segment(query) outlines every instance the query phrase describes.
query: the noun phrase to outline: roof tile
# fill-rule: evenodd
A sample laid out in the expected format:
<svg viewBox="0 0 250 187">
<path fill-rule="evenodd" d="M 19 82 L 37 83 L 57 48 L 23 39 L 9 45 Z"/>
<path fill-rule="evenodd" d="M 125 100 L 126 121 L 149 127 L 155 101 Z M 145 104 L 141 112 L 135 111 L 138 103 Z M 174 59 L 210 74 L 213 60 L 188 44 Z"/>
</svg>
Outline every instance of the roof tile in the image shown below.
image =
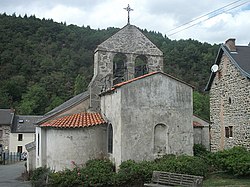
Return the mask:
<svg viewBox="0 0 250 187">
<path fill-rule="evenodd" d="M 76 113 L 78 114 L 74 114 L 66 116 L 52 120 L 46 122 L 41 125 L 41 127 L 49 127 L 66 128 L 74 128 L 87 127 L 96 125 L 105 124 L 106 122 L 100 113 Z"/>
</svg>

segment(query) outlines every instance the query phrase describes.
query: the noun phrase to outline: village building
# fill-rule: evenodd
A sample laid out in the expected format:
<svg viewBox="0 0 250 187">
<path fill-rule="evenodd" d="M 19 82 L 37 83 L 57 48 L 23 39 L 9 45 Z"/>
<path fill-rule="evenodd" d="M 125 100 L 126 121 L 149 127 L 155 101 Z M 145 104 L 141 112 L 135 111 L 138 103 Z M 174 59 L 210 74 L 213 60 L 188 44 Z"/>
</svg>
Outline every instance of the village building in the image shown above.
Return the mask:
<svg viewBox="0 0 250 187">
<path fill-rule="evenodd" d="M 27 152 L 25 145 L 34 141 L 35 141 L 35 123 L 42 118 L 41 117 L 41 116 L 20 115 L 15 115 L 13 122 L 11 126 L 11 131 L 9 139 L 9 152 L 17 152 L 21 153 L 23 152 Z"/>
<path fill-rule="evenodd" d="M 228 39 L 225 43 L 220 46 L 214 65 L 213 64 L 211 74 L 205 90 L 210 92 L 210 110 L 211 132 L 211 151 L 217 151 L 231 148 L 234 146 L 243 146 L 250 150 L 250 46 L 241 46 L 235 45 L 235 39 Z"/>
<path fill-rule="evenodd" d="M 14 116 L 14 111 L 11 109 L 0 109 L 0 154 L 3 151 L 8 151 L 9 147 L 11 128 L 12 122 L 13 124 Z"/>
<path fill-rule="evenodd" d="M 57 107 L 48 113 L 37 123 L 36 134 L 36 167 L 47 166 L 56 171 L 72 167 L 71 161 L 82 164 L 91 159 L 104 157 L 108 157 L 118 166 L 123 161 L 130 159 L 138 161 L 141 160 L 152 160 L 164 154 L 185 154 L 192 155 L 194 142 L 193 133 L 193 110 L 192 87 L 186 83 L 162 72 L 163 70 L 163 53 L 134 25 L 127 24 L 126 26 L 102 43 L 98 45 L 94 55 L 94 75 L 90 83 L 87 91 L 76 96 Z"/>
</svg>

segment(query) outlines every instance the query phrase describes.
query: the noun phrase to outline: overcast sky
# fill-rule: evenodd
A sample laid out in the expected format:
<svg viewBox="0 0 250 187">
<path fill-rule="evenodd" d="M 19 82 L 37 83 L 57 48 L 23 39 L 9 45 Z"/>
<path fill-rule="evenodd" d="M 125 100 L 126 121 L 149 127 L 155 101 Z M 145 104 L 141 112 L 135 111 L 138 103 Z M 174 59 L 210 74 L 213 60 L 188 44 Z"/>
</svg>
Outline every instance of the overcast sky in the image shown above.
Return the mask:
<svg viewBox="0 0 250 187">
<path fill-rule="evenodd" d="M 250 0 L 202 0 L 200 1 L 194 0 L 110 0 L 0 0 L 0 12 L 3 13 L 21 15 L 34 15 L 40 18 L 51 18 L 57 22 L 66 22 L 67 25 L 72 24 L 80 26 L 89 26 L 94 29 L 105 29 L 108 27 L 116 27 L 121 28 L 127 24 L 127 12 L 123 9 L 129 5 L 134 11 L 130 11 L 130 23 L 137 26 L 142 29 L 160 32 L 164 35 L 166 34 L 170 39 L 186 39 L 191 38 L 203 42 L 207 42 L 212 44 L 217 43 L 223 43 L 229 38 L 236 38 L 236 44 L 241 45 L 247 45 L 250 41 Z M 189 22 L 191 23 L 172 31 L 170 30 Z M 220 9 L 216 12 L 212 12 L 218 9 Z"/>
</svg>

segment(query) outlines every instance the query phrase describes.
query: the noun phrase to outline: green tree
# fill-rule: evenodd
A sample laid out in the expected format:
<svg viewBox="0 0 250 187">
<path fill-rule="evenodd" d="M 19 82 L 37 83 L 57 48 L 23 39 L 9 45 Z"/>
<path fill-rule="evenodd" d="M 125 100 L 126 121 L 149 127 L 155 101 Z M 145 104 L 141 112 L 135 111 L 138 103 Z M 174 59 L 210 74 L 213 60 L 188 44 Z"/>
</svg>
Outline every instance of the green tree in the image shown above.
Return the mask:
<svg viewBox="0 0 250 187">
<path fill-rule="evenodd" d="M 210 113 L 209 96 L 208 94 L 204 94 L 197 92 L 199 91 L 194 91 L 193 94 L 193 104 L 194 114 L 198 115 L 198 116 L 203 118 L 204 119 L 209 120 Z"/>
<path fill-rule="evenodd" d="M 81 75 L 79 73 L 75 80 L 74 89 L 74 95 L 76 95 L 85 91 L 86 91 L 87 87 L 87 85 L 88 85 L 84 75 Z"/>
<path fill-rule="evenodd" d="M 46 90 L 42 87 L 36 84 L 32 86 L 31 86 L 26 93 L 23 94 L 21 102 L 19 107 L 18 110 L 20 114 L 32 115 L 37 114 L 44 114 L 45 108 L 47 104 L 47 99 Z"/>
</svg>

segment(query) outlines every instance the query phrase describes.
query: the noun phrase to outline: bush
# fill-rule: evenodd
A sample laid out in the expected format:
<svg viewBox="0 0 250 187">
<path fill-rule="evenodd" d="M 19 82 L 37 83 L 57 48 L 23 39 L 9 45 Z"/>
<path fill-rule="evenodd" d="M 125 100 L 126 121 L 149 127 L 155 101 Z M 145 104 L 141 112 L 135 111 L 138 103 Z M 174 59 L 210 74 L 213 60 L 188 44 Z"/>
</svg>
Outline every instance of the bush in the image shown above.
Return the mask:
<svg viewBox="0 0 250 187">
<path fill-rule="evenodd" d="M 194 144 L 193 148 L 194 156 L 204 156 L 208 154 L 210 152 L 208 151 L 207 151 L 206 147 L 204 145 L 200 144 Z"/>
<path fill-rule="evenodd" d="M 50 174 L 50 185 L 55 186 L 66 187 L 70 187 L 79 185 L 84 186 L 105 186 L 112 185 L 115 172 L 114 171 L 114 166 L 109 160 L 105 159 L 102 160 L 96 159 L 92 160 L 90 160 L 84 165 L 86 166 L 79 166 L 72 162 L 74 166 L 73 170 L 66 169 L 63 171 L 58 172 Z"/>
<path fill-rule="evenodd" d="M 204 159 L 197 157 L 189 156 L 185 155 L 177 156 L 171 155 L 167 155 L 162 158 L 157 160 L 157 170 L 162 171 L 180 173 L 194 175 L 206 176 L 207 174 L 208 166 Z"/>
<path fill-rule="evenodd" d="M 31 172 L 31 177 L 30 177 L 32 185 L 36 187 L 45 186 L 47 183 L 48 178 L 51 173 L 51 170 L 48 168 L 44 167 L 40 167 L 36 169 Z"/>
<path fill-rule="evenodd" d="M 209 160 L 211 165 L 217 166 L 217 169 L 220 170 L 228 172 L 236 176 L 246 176 L 250 175 L 250 151 L 247 151 L 246 148 L 242 147 L 236 147 L 227 150 L 221 151 L 215 153 L 211 153 L 208 157 Z"/>
</svg>

